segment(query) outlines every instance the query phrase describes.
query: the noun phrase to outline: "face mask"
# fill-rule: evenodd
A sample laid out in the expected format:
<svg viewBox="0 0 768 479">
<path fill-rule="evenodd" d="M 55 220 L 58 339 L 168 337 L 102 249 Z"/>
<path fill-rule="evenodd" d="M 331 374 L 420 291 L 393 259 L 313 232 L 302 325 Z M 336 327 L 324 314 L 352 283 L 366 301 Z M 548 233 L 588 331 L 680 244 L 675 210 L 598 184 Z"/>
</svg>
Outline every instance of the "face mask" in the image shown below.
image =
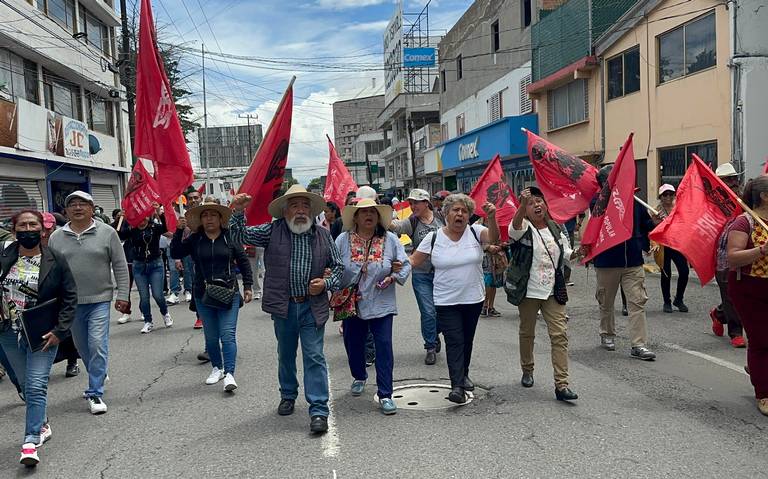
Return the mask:
<svg viewBox="0 0 768 479">
<path fill-rule="evenodd" d="M 41 240 L 41 231 L 22 231 L 16 233 L 16 238 L 20 245 L 27 249 L 32 249 L 36 247 L 40 244 Z"/>
</svg>

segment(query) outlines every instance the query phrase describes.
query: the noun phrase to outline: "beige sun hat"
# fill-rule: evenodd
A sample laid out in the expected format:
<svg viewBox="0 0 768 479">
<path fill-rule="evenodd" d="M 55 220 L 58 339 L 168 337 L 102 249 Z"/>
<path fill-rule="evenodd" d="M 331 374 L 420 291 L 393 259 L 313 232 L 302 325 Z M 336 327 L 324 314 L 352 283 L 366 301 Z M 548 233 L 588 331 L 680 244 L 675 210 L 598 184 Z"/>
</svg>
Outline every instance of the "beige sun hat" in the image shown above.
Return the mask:
<svg viewBox="0 0 768 479">
<path fill-rule="evenodd" d="M 189 209 L 185 214 L 187 224 L 191 231 L 197 231 L 201 224 L 201 216 L 204 211 L 209 210 L 215 211 L 221 215 L 221 226 L 227 229 L 232 212 L 233 211 L 229 208 L 213 202 L 207 202 L 209 203 L 204 203 L 199 206 Z"/>
<path fill-rule="evenodd" d="M 725 163 L 718 166 L 715 173 L 717 177 L 723 178 L 737 176 L 739 176 L 738 172 L 735 169 L 731 162 Z"/>
<path fill-rule="evenodd" d="M 307 191 L 303 186 L 297 184 L 291 186 L 284 195 L 270 202 L 268 209 L 269 214 L 275 218 L 283 218 L 283 208 L 291 198 L 302 197 L 307 198 L 310 202 L 310 216 L 314 217 L 318 215 L 323 211 L 326 204 L 324 199 L 319 195 Z"/>
<path fill-rule="evenodd" d="M 343 230 L 351 230 L 354 226 L 354 216 L 358 209 L 375 207 L 379 214 L 379 224 L 386 230 L 387 230 L 392 220 L 392 210 L 391 206 L 378 204 L 371 199 L 365 198 L 352 205 L 345 206 L 342 214 Z"/>
</svg>

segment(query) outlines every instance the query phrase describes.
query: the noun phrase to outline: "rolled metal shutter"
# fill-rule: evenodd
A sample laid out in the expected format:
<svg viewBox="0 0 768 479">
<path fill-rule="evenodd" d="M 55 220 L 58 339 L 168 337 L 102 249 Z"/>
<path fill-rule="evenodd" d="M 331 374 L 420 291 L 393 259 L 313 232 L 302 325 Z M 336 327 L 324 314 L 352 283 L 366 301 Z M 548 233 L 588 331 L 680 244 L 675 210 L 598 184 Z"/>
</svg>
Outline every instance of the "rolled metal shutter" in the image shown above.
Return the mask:
<svg viewBox="0 0 768 479">
<path fill-rule="evenodd" d="M 42 193 L 39 186 L 38 182 L 34 180 L 24 180 L 8 178 L 0 178 L 0 223 L 7 223 L 13 215 L 19 211 L 28 208 L 44 211 L 45 207 Z"/>
<path fill-rule="evenodd" d="M 104 213 L 108 216 L 110 216 L 113 210 L 117 208 L 117 200 L 114 187 L 110 185 L 101 185 L 91 184 L 91 193 L 93 197 L 95 205 L 103 208 Z"/>
</svg>

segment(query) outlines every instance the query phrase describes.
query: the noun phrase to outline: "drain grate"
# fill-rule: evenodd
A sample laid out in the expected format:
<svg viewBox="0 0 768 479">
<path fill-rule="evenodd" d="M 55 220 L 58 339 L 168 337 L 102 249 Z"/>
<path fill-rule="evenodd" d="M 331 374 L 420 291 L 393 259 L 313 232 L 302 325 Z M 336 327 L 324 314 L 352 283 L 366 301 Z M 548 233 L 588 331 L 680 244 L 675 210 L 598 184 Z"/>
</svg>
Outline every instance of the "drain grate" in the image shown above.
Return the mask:
<svg viewBox="0 0 768 479">
<path fill-rule="evenodd" d="M 442 384 L 410 384 L 394 387 L 392 399 L 399 409 L 422 410 L 429 410 L 444 409 L 461 406 L 471 403 L 476 396 L 471 392 L 467 392 L 468 397 L 466 402 L 462 404 L 458 404 L 451 402 L 447 399 L 448 393 L 452 390 L 449 386 Z M 374 401 L 378 403 L 378 396 L 374 396 Z M 480 392 L 477 387 L 475 393 Z"/>
</svg>

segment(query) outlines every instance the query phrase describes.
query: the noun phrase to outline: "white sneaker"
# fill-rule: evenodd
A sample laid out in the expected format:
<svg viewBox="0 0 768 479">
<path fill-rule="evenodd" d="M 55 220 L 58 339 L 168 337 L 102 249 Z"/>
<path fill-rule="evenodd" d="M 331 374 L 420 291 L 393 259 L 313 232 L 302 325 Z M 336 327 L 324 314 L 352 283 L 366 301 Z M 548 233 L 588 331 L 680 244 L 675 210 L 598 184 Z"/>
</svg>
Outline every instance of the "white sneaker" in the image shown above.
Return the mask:
<svg viewBox="0 0 768 479">
<path fill-rule="evenodd" d="M 107 406 L 100 397 L 88 397 L 88 401 L 91 413 L 95 415 L 103 414 L 107 412 Z"/>
<path fill-rule="evenodd" d="M 188 291 L 184 293 L 185 301 L 187 302 L 191 302 L 192 298 L 191 292 Z"/>
<path fill-rule="evenodd" d="M 180 300 L 178 296 L 174 293 L 169 294 L 165 299 L 167 304 L 173 305 L 178 304 L 179 304 Z"/>
<path fill-rule="evenodd" d="M 52 437 L 52 431 L 49 423 L 44 423 L 40 431 L 40 442 L 38 443 L 38 447 L 41 446 L 46 442 Z"/>
<path fill-rule="evenodd" d="M 22 445 L 20 460 L 20 463 L 28 467 L 32 467 L 37 465 L 40 462 L 38 454 L 37 455 L 36 445 L 32 443 L 26 443 Z"/>
<path fill-rule="evenodd" d="M 224 372 L 217 368 L 218 367 L 213 367 L 213 368 L 209 376 L 206 380 L 205 382 L 207 385 L 211 385 L 215 384 L 225 377 Z"/>
<path fill-rule="evenodd" d="M 261 300 L 262 298 L 262 293 L 260 292 L 256 292 L 254 295 L 254 299 L 257 300 Z"/>
<path fill-rule="evenodd" d="M 233 392 L 237 387 L 237 385 L 234 378 L 232 374 L 228 373 L 227 373 L 224 378 L 224 391 L 227 392 Z"/>
<path fill-rule="evenodd" d="M 118 324 L 124 324 L 132 320 L 129 314 L 124 314 L 117 320 Z"/>
<path fill-rule="evenodd" d="M 166 328 L 172 327 L 173 325 L 173 320 L 168 312 L 163 317 L 164 323 Z"/>
<path fill-rule="evenodd" d="M 153 323 L 145 322 L 140 332 L 142 334 L 146 334 L 151 332 L 154 328 Z"/>
</svg>

